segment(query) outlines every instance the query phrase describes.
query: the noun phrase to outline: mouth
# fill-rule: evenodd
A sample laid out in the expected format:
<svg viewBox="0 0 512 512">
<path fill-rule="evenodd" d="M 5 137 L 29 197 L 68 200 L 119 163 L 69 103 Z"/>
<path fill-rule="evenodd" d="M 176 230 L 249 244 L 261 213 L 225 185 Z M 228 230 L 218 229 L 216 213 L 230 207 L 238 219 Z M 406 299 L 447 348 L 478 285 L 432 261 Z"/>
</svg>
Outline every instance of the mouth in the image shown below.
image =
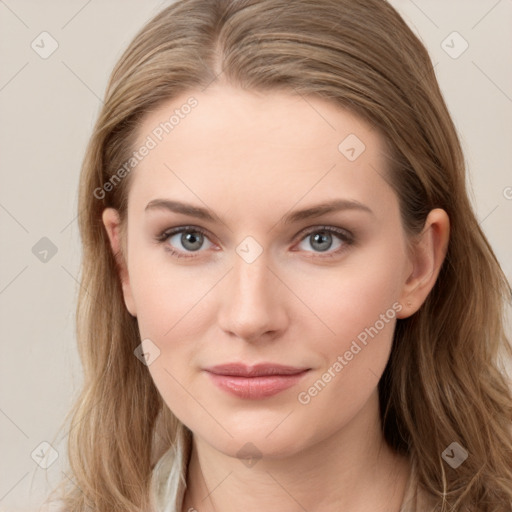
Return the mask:
<svg viewBox="0 0 512 512">
<path fill-rule="evenodd" d="M 239 398 L 246 399 L 261 399 L 273 396 L 297 384 L 311 369 L 302 367 L 295 367 L 271 363 L 264 363 L 251 366 L 239 363 L 228 363 L 230 364 L 218 365 L 204 369 L 212 381 L 222 390 Z"/>
</svg>

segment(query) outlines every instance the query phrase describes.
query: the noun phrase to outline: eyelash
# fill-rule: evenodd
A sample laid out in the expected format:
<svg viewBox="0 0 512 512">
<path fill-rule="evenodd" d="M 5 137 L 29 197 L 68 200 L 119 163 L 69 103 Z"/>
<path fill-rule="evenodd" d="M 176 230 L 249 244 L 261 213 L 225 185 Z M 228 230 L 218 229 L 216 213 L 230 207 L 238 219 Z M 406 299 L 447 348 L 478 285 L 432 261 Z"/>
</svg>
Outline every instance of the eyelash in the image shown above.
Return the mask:
<svg viewBox="0 0 512 512">
<path fill-rule="evenodd" d="M 331 258 L 336 256 L 345 251 L 349 247 L 355 243 L 353 235 L 347 231 L 343 229 L 330 226 L 318 226 L 309 229 L 301 234 L 299 241 L 300 242 L 310 235 L 315 233 L 326 232 L 335 234 L 343 243 L 342 247 L 334 251 L 323 254 L 320 252 L 314 252 L 315 256 L 309 257 Z M 208 239 L 208 233 L 201 228 L 194 226 L 182 226 L 176 228 L 166 229 L 155 237 L 156 242 L 163 244 L 172 236 L 177 234 L 186 232 L 195 233 L 199 233 Z M 192 255 L 187 255 L 173 249 L 169 244 L 164 247 L 171 255 L 177 258 L 194 258 L 194 252 L 201 252 L 199 251 L 190 251 Z"/>
</svg>

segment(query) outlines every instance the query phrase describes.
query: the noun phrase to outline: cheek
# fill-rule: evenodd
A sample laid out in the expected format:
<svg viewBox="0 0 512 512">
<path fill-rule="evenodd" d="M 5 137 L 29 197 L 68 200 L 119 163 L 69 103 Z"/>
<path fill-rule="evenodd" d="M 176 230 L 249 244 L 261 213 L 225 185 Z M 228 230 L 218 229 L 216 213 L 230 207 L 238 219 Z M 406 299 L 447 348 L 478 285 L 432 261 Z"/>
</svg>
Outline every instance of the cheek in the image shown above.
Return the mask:
<svg viewBox="0 0 512 512">
<path fill-rule="evenodd" d="M 329 435 L 348 424 L 362 409 L 375 392 L 390 355 L 397 311 L 401 306 L 395 301 L 395 296 L 390 290 L 388 277 L 377 280 L 377 275 L 369 276 L 364 281 L 353 274 L 351 279 L 345 280 L 345 291 L 330 309 L 330 315 L 323 317 L 336 334 L 329 337 L 324 337 L 321 345 L 314 348 L 317 353 L 321 350 L 324 365 L 312 374 L 297 391 L 296 402 L 299 408 L 297 418 L 301 417 L 305 436 Z"/>
<path fill-rule="evenodd" d="M 218 280 L 217 273 L 212 273 L 211 269 L 201 269 L 195 266 L 180 266 L 171 260 L 170 256 L 162 249 L 147 251 L 148 255 L 134 253 L 130 263 L 130 285 L 136 307 L 139 326 L 142 336 L 164 339 L 173 337 L 174 332 L 182 329 L 185 324 L 189 327 L 201 303 Z"/>
<path fill-rule="evenodd" d="M 137 318 L 141 339 L 150 339 L 157 348 L 159 356 L 148 367 L 153 381 L 164 401 L 178 419 L 187 425 L 201 423 L 204 411 L 201 407 L 203 400 L 200 393 L 194 392 L 193 387 L 194 368 L 193 363 L 201 349 L 206 320 L 202 312 L 208 299 L 207 292 L 215 282 L 211 277 L 199 280 L 183 271 L 169 266 L 141 266 L 135 271 L 132 285 L 137 307 Z M 195 402 L 191 396 L 198 396 Z"/>
<path fill-rule="evenodd" d="M 130 282 L 137 310 L 137 318 L 141 339 L 150 339 L 157 349 L 159 355 L 148 368 L 155 384 L 165 401 L 182 421 L 186 418 L 190 405 L 191 396 L 187 391 L 193 388 L 193 378 L 197 363 L 197 356 L 204 348 L 205 333 L 215 320 L 212 305 L 213 290 L 222 275 L 221 270 L 202 269 L 192 266 L 178 266 L 169 261 L 165 257 L 159 256 L 149 263 L 149 258 L 133 256 L 131 263 Z M 180 416 L 183 410 L 186 417 Z"/>
<path fill-rule="evenodd" d="M 397 313 L 402 309 L 397 300 L 400 296 L 402 265 L 405 261 L 399 245 L 393 247 L 381 242 L 380 247 L 374 246 L 362 252 L 348 264 L 320 279 L 318 275 L 299 292 L 308 299 L 308 304 L 327 327 L 329 331 L 318 322 L 317 330 L 324 333 L 320 339 L 310 335 L 311 340 L 318 341 L 311 348 L 322 355 L 323 367 L 317 370 L 302 388 L 302 400 L 298 396 L 298 402 L 304 405 L 313 404 L 308 409 L 329 409 L 329 403 L 343 402 L 344 406 L 356 408 L 364 403 L 376 386 L 389 358 Z M 327 414 L 333 417 L 341 413 L 335 409 Z"/>
<path fill-rule="evenodd" d="M 311 328 L 316 326 L 316 331 L 325 333 L 325 338 L 331 337 L 331 343 L 326 344 L 331 352 L 332 347 L 337 345 L 341 350 L 361 333 L 363 339 L 365 330 L 378 322 L 377 326 L 384 336 L 390 337 L 390 321 L 396 318 L 397 301 L 403 285 L 402 277 L 405 260 L 400 244 L 392 245 L 380 240 L 350 256 L 337 267 L 325 268 L 312 272 L 305 278 L 299 278 L 288 275 L 288 282 L 294 282 L 294 292 L 302 298 L 316 319 L 309 315 Z M 380 315 L 386 315 L 383 327 Z"/>
</svg>

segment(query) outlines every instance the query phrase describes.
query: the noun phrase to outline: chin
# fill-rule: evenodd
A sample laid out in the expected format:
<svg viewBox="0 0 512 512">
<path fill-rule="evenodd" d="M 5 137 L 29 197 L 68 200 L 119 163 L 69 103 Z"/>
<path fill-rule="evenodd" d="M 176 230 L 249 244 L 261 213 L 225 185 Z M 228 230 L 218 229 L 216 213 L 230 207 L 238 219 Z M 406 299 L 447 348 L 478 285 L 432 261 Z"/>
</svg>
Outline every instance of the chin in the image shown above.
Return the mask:
<svg viewBox="0 0 512 512">
<path fill-rule="evenodd" d="M 254 423 L 249 425 L 240 425 L 236 428 L 227 428 L 233 437 L 225 436 L 221 438 L 212 438 L 211 435 L 202 436 L 200 432 L 197 433 L 203 440 L 215 449 L 228 456 L 240 459 L 256 460 L 261 459 L 280 459 L 290 457 L 307 448 L 315 442 L 313 438 L 305 438 L 304 434 L 300 435 L 304 430 L 297 427 L 294 432 L 280 426 L 271 433 L 271 428 L 270 430 L 260 428 Z"/>
</svg>

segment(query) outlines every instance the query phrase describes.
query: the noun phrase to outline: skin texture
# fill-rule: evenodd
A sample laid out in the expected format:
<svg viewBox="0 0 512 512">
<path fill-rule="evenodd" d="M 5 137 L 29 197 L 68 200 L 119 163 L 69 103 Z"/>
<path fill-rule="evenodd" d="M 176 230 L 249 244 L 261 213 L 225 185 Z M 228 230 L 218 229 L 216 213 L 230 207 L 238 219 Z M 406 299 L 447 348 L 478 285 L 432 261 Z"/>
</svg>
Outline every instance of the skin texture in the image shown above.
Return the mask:
<svg viewBox="0 0 512 512">
<path fill-rule="evenodd" d="M 386 173 L 383 138 L 364 121 L 326 101 L 279 92 L 260 94 L 218 84 L 203 91 L 191 91 L 148 114 L 140 127 L 137 147 L 192 94 L 199 104 L 135 167 L 129 194 L 126 254 L 118 255 L 121 244 L 118 212 L 107 207 L 102 218 L 118 261 L 126 306 L 138 320 L 142 339 L 150 339 L 161 353 L 147 368 L 169 409 L 195 433 L 184 510 L 221 511 L 301 510 L 394 511 L 400 508 L 409 470 L 408 461 L 395 455 L 383 440 L 380 426 L 377 384 L 388 360 L 396 318 L 406 318 L 419 308 L 433 286 L 446 252 L 450 223 L 444 210 L 431 211 L 419 241 L 410 251 L 402 225 L 397 196 L 382 176 Z M 269 398 L 245 401 L 215 387 L 203 367 L 229 362 L 272 362 L 311 369 L 297 385 Z M 351 209 L 283 225 L 283 215 L 336 198 L 359 201 L 373 212 Z M 212 222 L 158 208 L 145 212 L 146 204 L 157 198 L 178 200 L 209 209 L 218 220 Z M 182 225 L 203 228 L 207 234 L 197 252 L 182 244 L 180 233 L 160 243 L 154 239 L 164 231 Z M 383 323 L 382 327 L 340 371 L 333 371 L 333 365 L 365 329 Z M 353 234 L 353 244 L 344 243 L 335 233 L 319 249 L 313 238 L 325 225 L 341 228 Z M 365 150 L 352 162 L 337 147 L 351 133 L 365 144 Z M 249 264 L 236 251 L 250 235 L 263 252 Z M 331 367 L 331 380 L 306 403 L 297 400 Z M 252 443 L 257 462 L 251 465 L 236 456 L 245 443 Z M 177 258 L 164 249 L 167 245 L 188 257 Z M 395 312 L 387 322 L 375 323 L 390 309 Z"/>
</svg>

